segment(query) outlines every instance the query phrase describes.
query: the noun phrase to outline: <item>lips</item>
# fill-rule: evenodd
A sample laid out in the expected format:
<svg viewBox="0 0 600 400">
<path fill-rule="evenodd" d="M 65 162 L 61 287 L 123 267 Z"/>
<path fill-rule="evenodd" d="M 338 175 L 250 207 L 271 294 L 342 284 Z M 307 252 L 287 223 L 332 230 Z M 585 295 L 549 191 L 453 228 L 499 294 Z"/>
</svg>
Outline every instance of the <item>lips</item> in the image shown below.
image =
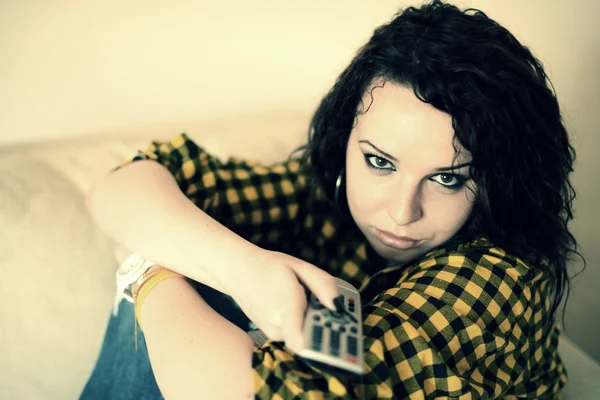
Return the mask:
<svg viewBox="0 0 600 400">
<path fill-rule="evenodd" d="M 402 250 L 407 250 L 412 249 L 417 247 L 421 244 L 421 240 L 416 239 L 408 237 L 400 236 L 395 235 L 389 232 L 375 229 L 375 233 L 379 240 L 384 244 L 389 247 Z"/>
</svg>

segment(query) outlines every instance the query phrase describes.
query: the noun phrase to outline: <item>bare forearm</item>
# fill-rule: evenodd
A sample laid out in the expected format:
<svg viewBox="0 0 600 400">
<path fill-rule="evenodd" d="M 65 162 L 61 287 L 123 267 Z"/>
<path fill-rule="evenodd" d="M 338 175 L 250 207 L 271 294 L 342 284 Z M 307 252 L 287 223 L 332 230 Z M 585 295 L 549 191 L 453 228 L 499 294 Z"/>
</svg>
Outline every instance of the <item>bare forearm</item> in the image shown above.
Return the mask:
<svg viewBox="0 0 600 400">
<path fill-rule="evenodd" d="M 143 306 L 141 319 L 150 358 L 155 377 L 163 395 L 167 400 L 197 398 L 243 399 L 253 397 L 251 360 L 254 344 L 247 334 L 215 312 L 184 279 L 173 278 L 163 281 L 150 292 Z"/>
<path fill-rule="evenodd" d="M 87 198 L 88 209 L 96 222 L 108 235 L 128 249 L 184 275 L 226 293 L 227 289 L 222 281 L 223 276 L 236 276 L 236 269 L 258 248 L 228 229 L 202 211 L 181 192 L 175 180 L 168 170 L 158 163 L 150 161 L 138 161 L 108 175 L 96 185 Z"/>
</svg>

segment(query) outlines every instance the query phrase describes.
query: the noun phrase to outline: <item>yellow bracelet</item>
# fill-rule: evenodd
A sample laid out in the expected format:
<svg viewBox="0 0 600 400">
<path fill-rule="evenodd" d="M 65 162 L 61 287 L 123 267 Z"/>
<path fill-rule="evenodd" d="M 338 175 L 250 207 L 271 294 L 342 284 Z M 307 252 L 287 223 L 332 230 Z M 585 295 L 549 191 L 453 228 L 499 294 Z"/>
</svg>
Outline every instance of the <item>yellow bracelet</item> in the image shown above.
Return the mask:
<svg viewBox="0 0 600 400">
<path fill-rule="evenodd" d="M 157 284 L 166 279 L 178 277 L 183 279 L 183 276 L 173 271 L 166 269 L 162 269 L 151 275 L 147 280 L 143 281 L 136 291 L 137 295 L 135 299 L 135 314 L 140 327 L 143 330 L 141 322 L 141 311 L 144 303 L 147 297 L 150 292 Z"/>
<path fill-rule="evenodd" d="M 144 273 L 132 286 L 131 290 L 133 299 L 135 304 L 138 293 L 141 287 L 153 276 L 164 271 L 172 271 L 164 267 L 159 265 L 155 265 Z"/>
</svg>

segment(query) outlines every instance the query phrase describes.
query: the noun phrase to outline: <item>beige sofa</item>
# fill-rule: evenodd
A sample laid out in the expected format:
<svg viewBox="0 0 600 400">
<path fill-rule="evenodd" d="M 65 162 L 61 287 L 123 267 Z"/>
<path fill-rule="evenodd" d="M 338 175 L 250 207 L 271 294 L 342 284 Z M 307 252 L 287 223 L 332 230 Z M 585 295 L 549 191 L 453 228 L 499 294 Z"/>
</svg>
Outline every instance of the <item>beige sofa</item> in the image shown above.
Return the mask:
<svg viewBox="0 0 600 400">
<path fill-rule="evenodd" d="M 132 156 L 137 149 L 145 148 L 151 139 L 167 138 L 180 132 L 172 127 L 148 128 L 146 135 L 124 139 L 107 137 L 57 142 L 43 145 L 14 147 L 0 152 L 0 275 L 0 399 L 75 399 L 93 368 L 114 296 L 115 246 L 92 222 L 84 207 L 84 194 L 96 179 L 118 163 Z M 268 161 L 281 159 L 305 138 L 308 113 L 275 110 L 266 114 L 240 116 L 218 120 L 209 120 L 186 124 L 188 133 L 207 149 L 222 157 L 232 154 Z M 561 343 L 561 353 L 567 363 L 571 379 L 565 393 L 564 399 L 600 399 L 600 365 L 565 337 Z"/>
</svg>

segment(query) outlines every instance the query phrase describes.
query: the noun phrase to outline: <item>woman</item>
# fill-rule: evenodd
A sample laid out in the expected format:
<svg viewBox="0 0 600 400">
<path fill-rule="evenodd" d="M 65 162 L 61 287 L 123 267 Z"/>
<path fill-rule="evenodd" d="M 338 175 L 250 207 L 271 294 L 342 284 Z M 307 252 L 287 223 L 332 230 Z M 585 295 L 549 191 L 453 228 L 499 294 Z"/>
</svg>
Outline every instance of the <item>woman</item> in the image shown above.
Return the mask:
<svg viewBox="0 0 600 400">
<path fill-rule="evenodd" d="M 541 64 L 505 29 L 481 13 L 437 2 L 401 12 L 388 24 L 377 29 L 320 104 L 312 120 L 309 139 L 301 155 L 271 166 L 235 159 L 222 164 L 184 135 L 152 146 L 100 182 L 88 197 L 89 209 L 100 226 L 126 248 L 168 269 L 136 302 L 135 310 L 142 332 L 139 352 L 133 351 L 133 308 L 124 301 L 110 323 L 98 364 L 81 398 L 183 398 L 376 398 L 557 398 L 567 376 L 557 350 L 559 332 L 555 320 L 556 310 L 568 288 L 567 262 L 578 246 L 567 228 L 574 193 L 569 181 L 574 155 L 555 98 Z M 294 356 L 301 343 L 303 314 L 306 307 L 305 286 L 330 308 L 337 293 L 333 276 L 349 282 L 361 290 L 366 375 L 349 377 L 325 371 Z M 245 331 L 245 321 L 217 297 L 213 289 L 231 297 L 250 319 L 271 339 L 258 348 Z"/>
</svg>

